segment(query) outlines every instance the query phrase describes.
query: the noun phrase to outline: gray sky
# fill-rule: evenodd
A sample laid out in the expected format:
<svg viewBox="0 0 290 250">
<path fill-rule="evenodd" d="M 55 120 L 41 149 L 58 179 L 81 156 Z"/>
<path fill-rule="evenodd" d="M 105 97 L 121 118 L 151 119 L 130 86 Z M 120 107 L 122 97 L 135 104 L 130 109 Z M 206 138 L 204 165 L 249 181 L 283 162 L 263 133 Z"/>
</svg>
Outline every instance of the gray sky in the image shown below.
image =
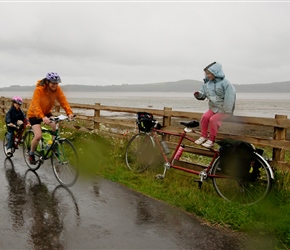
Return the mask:
<svg viewBox="0 0 290 250">
<path fill-rule="evenodd" d="M 186 79 L 203 80 L 203 67 L 216 60 L 222 64 L 227 79 L 236 84 L 264 83 L 290 81 L 290 2 L 193 2 L 188 1 L 170 2 L 131 2 L 112 1 L 102 2 L 21 2 L 17 2 L 0 2 L 1 13 L 0 18 L 0 86 L 4 87 L 16 84 L 23 85 L 34 85 L 38 79 L 44 78 L 47 72 L 53 71 L 60 74 L 63 84 L 74 84 L 97 85 L 153 83 Z"/>
</svg>

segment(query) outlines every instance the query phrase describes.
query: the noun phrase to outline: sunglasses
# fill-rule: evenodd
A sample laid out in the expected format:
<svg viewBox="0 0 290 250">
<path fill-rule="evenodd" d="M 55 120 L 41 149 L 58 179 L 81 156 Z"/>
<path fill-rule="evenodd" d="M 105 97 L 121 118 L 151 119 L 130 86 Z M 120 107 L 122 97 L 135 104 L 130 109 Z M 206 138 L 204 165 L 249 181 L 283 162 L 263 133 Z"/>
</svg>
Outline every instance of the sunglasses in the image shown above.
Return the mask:
<svg viewBox="0 0 290 250">
<path fill-rule="evenodd" d="M 54 85 L 58 85 L 58 82 L 49 82 Z"/>
</svg>

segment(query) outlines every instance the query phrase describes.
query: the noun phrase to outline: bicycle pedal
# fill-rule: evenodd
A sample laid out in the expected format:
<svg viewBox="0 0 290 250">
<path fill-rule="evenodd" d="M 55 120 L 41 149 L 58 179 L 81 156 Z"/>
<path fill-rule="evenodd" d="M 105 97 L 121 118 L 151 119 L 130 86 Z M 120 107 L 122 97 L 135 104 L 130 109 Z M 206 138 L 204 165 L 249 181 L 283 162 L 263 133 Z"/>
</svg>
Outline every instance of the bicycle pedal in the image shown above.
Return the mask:
<svg viewBox="0 0 290 250">
<path fill-rule="evenodd" d="M 157 179 L 164 179 L 164 175 L 160 174 L 158 174 L 154 177 Z"/>
<path fill-rule="evenodd" d="M 197 179 L 195 180 L 194 181 L 194 182 L 198 182 L 198 188 L 201 189 L 202 185 L 203 182 L 201 180 Z"/>
</svg>

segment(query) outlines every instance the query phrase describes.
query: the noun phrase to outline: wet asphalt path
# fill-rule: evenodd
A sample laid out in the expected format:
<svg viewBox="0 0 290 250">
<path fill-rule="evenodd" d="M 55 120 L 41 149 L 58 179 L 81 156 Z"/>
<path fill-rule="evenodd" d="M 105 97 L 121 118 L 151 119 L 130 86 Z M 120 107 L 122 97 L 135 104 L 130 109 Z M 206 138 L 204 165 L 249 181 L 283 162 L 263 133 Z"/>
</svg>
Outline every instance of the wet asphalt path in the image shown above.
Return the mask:
<svg viewBox="0 0 290 250">
<path fill-rule="evenodd" d="M 222 249 L 244 249 L 235 234 L 216 228 L 209 227 L 193 216 L 173 207 L 130 190 L 118 184 L 103 179 L 87 180 L 86 181 L 79 179 L 75 185 L 68 189 L 59 186 L 48 162 L 36 172 L 28 171 L 23 158 L 21 149 L 17 151 L 11 160 L 5 159 L 1 140 L 0 153 L 0 200 L 1 231 L 0 238 L 0 249 L 197 249 L 201 250 Z"/>
</svg>

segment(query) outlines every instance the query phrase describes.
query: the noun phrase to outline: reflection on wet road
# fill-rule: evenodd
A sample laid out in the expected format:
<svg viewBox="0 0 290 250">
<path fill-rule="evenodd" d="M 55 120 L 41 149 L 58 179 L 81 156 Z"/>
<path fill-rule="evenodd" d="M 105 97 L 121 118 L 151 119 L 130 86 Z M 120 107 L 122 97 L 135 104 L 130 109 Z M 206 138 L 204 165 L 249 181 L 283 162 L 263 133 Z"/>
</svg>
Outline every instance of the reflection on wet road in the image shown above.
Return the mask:
<svg viewBox="0 0 290 250">
<path fill-rule="evenodd" d="M 28 170 L 22 158 L 21 150 L 10 160 L 4 158 L 3 151 L 0 147 L 0 183 L 1 187 L 0 204 L 1 227 L 0 242 L 0 249 L 200 249 L 243 249 L 236 235 L 230 232 L 210 227 L 202 223 L 195 217 L 185 213 L 180 210 L 130 190 L 118 184 L 103 179 L 85 180 L 79 179 L 75 185 L 68 189 L 58 185 L 50 166 L 45 164 L 36 172 Z"/>
</svg>

